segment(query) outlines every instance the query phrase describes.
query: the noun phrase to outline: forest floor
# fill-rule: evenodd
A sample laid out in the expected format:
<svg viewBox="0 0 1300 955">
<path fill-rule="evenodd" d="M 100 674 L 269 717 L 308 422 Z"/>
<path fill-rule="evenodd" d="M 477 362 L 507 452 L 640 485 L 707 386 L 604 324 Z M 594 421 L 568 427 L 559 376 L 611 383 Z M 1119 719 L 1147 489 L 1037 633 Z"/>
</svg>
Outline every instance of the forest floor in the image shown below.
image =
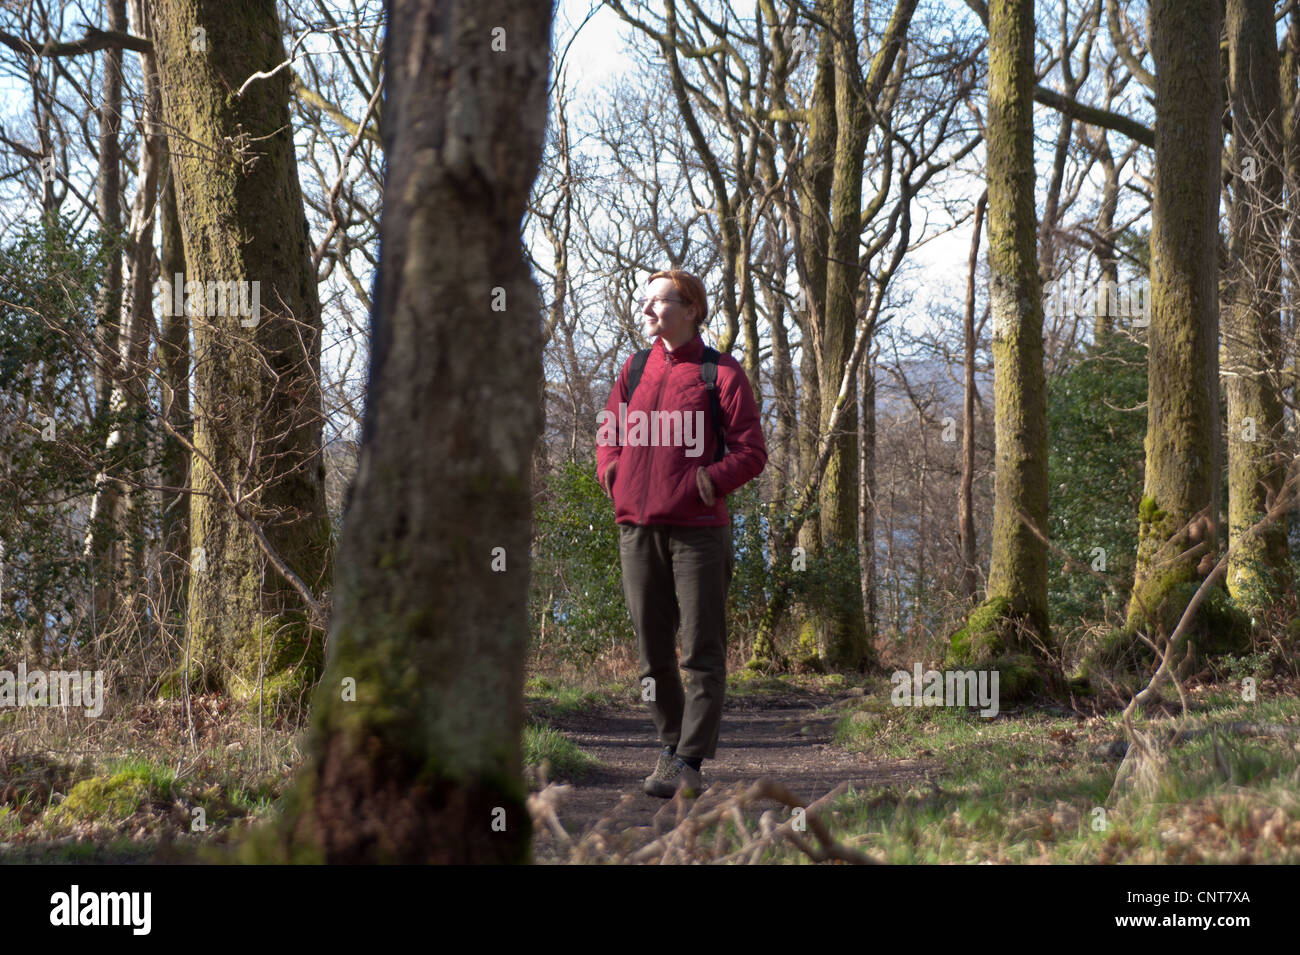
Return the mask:
<svg viewBox="0 0 1300 955">
<path fill-rule="evenodd" d="M 1184 687 L 1190 705 L 1184 717 L 1173 693 L 1135 724 L 1152 745 L 1130 749 L 1116 706 L 1081 700 L 1072 708 L 1048 701 L 1011 707 L 988 719 L 972 708 L 896 706 L 885 676 L 849 682 L 842 677 L 751 678 L 732 672 L 717 757 L 704 763 L 704 784 L 715 788 L 699 800 L 698 817 L 765 778 L 781 784 L 806 805 L 843 785 L 845 790 L 817 810 L 837 844 L 864 860 L 897 863 L 1300 863 L 1300 682 L 1292 675 L 1260 679 L 1255 699 L 1244 700 L 1240 682 L 1204 676 Z M 552 802 L 564 836 L 540 826 L 533 848 L 536 862 L 596 862 L 662 858 L 646 847 L 681 822 L 690 807 L 685 799 L 666 802 L 641 792 L 660 750 L 648 711 L 626 682 L 591 688 L 536 676 L 529 681 L 526 759 L 534 767 L 546 761 L 546 773 L 534 773 L 534 791 L 546 780 L 565 787 Z M 776 826 L 791 819 L 791 809 L 769 798 L 741 805 L 716 825 L 697 824 L 690 851 L 676 850 L 672 861 L 807 862 L 809 856 L 781 838 L 757 843 L 763 812 Z M 1194 731 L 1190 739 L 1169 744 L 1175 725 Z"/>
<path fill-rule="evenodd" d="M 814 802 L 845 781 L 858 787 L 919 785 L 937 764 L 926 758 L 876 759 L 835 745 L 835 728 L 845 708 L 864 697 L 862 688 L 823 689 L 815 679 L 793 682 L 772 679 L 734 685 L 726 701 L 716 759 L 706 760 L 702 766 L 705 789 L 736 790 L 765 777 L 778 781 L 805 803 Z M 606 829 L 665 826 L 675 823 L 680 804 L 644 794 L 641 782 L 652 772 L 662 749 L 645 704 L 603 700 L 595 693 L 585 705 L 557 704 L 538 696 L 531 707 L 536 722 L 560 732 L 592 761 L 586 765 L 551 767 L 551 779 L 572 782 L 556 813 L 570 836 L 580 837 L 607 819 Z M 536 862 L 560 861 L 561 856 L 555 835 L 542 828 L 533 844 Z M 746 808 L 745 817 L 755 824 L 763 811 L 777 808 L 784 822 L 790 811 L 772 799 L 763 799 Z"/>
<path fill-rule="evenodd" d="M 1293 674 L 1260 676 L 1248 700 L 1239 679 L 1206 675 L 1186 685 L 1186 716 L 1172 693 L 1137 722 L 1152 742 L 1146 753 L 1129 745 L 1115 705 L 1045 702 L 1005 707 L 988 719 L 973 708 L 896 706 L 889 677 L 755 676 L 731 670 L 717 758 L 704 763 L 705 794 L 698 800 L 659 800 L 640 790 L 661 749 L 625 660 L 617 667 L 574 674 L 534 670 L 526 685 L 524 755 L 533 803 L 553 806 L 555 819 L 540 814 L 532 850 L 538 863 L 725 860 L 801 863 L 809 857 L 778 830 L 792 827 L 797 810 L 841 789 L 811 813 L 804 840 L 823 822 L 842 858 L 889 863 L 1300 863 L 1300 680 Z M 219 697 L 195 697 L 187 710 L 178 701 L 142 700 L 123 704 L 103 718 L 77 721 L 66 711 L 0 711 L 0 863 L 49 862 L 93 863 L 213 861 L 269 812 L 287 789 L 302 758 L 304 727 L 257 720 L 255 712 Z M 789 805 L 748 792 L 762 780 L 786 787 Z M 1180 724 L 1194 735 L 1171 745 L 1172 729 Z"/>
</svg>

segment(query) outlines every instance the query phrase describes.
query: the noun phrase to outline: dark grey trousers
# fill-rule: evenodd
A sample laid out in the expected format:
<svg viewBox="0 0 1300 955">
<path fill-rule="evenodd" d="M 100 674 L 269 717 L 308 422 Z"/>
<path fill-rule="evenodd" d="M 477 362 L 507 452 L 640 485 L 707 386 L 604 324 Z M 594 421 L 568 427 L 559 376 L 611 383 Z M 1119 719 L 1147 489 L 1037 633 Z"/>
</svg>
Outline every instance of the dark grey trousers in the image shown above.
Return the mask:
<svg viewBox="0 0 1300 955">
<path fill-rule="evenodd" d="M 731 526 L 703 527 L 620 524 L 620 551 L 625 598 L 639 643 L 642 691 L 663 745 L 676 747 L 680 757 L 714 758 L 721 723 L 726 677 L 726 599 L 733 567 Z M 676 638 L 680 626 L 682 649 L 680 667 L 686 674 L 684 691 L 676 657 Z"/>
</svg>

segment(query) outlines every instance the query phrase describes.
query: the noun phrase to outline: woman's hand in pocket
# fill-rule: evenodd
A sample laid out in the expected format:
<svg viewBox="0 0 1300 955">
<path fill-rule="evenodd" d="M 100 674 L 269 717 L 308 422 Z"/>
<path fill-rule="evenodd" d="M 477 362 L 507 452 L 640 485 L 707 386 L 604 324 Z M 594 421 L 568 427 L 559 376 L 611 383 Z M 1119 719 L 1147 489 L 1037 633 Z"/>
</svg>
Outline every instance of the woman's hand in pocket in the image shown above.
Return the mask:
<svg viewBox="0 0 1300 955">
<path fill-rule="evenodd" d="M 715 502 L 715 488 L 705 468 L 701 467 L 697 469 L 696 480 L 697 485 L 701 499 L 706 506 L 712 507 Z"/>
</svg>

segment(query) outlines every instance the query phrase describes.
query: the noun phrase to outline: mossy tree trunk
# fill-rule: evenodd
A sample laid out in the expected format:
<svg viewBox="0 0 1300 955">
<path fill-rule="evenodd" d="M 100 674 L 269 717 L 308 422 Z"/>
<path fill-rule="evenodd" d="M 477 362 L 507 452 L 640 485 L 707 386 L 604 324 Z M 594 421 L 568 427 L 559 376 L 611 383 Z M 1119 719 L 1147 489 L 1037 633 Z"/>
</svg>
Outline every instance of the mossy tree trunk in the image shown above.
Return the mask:
<svg viewBox="0 0 1300 955">
<path fill-rule="evenodd" d="M 824 334 L 827 296 L 826 289 L 830 221 L 829 210 L 832 185 L 837 122 L 835 106 L 836 69 L 833 38 L 827 30 L 819 30 L 815 72 L 808 116 L 807 145 L 797 159 L 796 189 L 799 213 L 796 255 L 803 260 L 804 289 L 802 299 L 806 309 L 797 317 L 804 344 L 801 352 L 798 445 L 801 474 L 806 481 L 818 458 L 820 429 L 811 425 L 821 420 L 822 388 L 835 389 L 835 382 L 822 382 L 822 338 Z M 795 654 L 803 660 L 818 660 L 822 651 L 822 637 L 808 607 L 801 607 L 801 621 Z M 823 555 L 820 510 L 810 513 L 799 530 L 798 541 L 809 567 Z M 776 659 L 775 632 L 761 624 L 754 655 L 755 664 Z M 824 18 L 833 14 L 831 0 L 819 0 L 818 13 Z M 787 594 L 778 594 L 769 610 L 783 611 Z"/>
<path fill-rule="evenodd" d="M 839 396 L 838 385 L 852 351 L 857 331 L 858 248 L 860 243 L 862 180 L 869 123 L 865 112 L 852 0 L 834 0 L 829 6 L 833 28 L 822 39 L 834 48 L 836 139 L 833 152 L 829 242 L 827 250 L 825 312 L 821 336 L 821 396 L 818 434 L 824 434 Z M 849 391 L 820 490 L 820 527 L 822 552 L 829 557 L 858 547 L 857 379 Z M 822 649 L 828 664 L 836 670 L 862 670 L 875 663 L 875 652 L 866 626 L 858 577 L 835 573 L 829 603 L 809 609 L 824 640 Z"/>
<path fill-rule="evenodd" d="M 963 387 L 962 454 L 958 500 L 958 520 L 962 565 L 962 594 L 972 605 L 978 597 L 979 567 L 974 516 L 973 487 L 975 467 L 975 381 L 977 338 L 975 319 L 978 258 L 981 235 L 988 197 L 985 191 L 976 202 L 969 259 L 963 323 Z"/>
<path fill-rule="evenodd" d="M 693 42 L 679 28 L 675 0 L 664 0 L 665 34 L 659 39 L 678 113 L 694 148 L 696 157 L 703 166 L 713 192 L 713 201 L 719 211 L 717 223 L 722 247 L 720 266 L 722 274 L 720 310 L 723 316 L 723 328 L 718 332 L 717 343 L 720 351 L 730 353 L 739 336 L 740 310 L 737 295 L 738 282 L 744 282 L 752 304 L 752 279 L 747 269 L 748 259 L 744 253 L 745 241 L 742 237 L 742 209 L 748 202 L 727 187 L 723 166 L 716 155 L 691 102 L 686 78 L 681 69 L 678 44 Z M 756 398 L 762 394 L 758 378 L 758 359 L 754 339 L 749 339 L 745 364 Z"/>
<path fill-rule="evenodd" d="M 1287 196 L 1287 208 L 1291 210 L 1290 240 L 1287 244 L 1288 288 L 1287 307 L 1291 309 L 1291 334 L 1296 340 L 1300 340 L 1300 323 L 1295 320 L 1300 314 L 1300 217 L 1295 214 L 1300 194 L 1300 6 L 1291 6 L 1291 16 L 1287 18 L 1287 37 L 1283 45 L 1282 66 L 1282 129 L 1283 149 L 1287 164 L 1286 186 Z M 1300 395 L 1300 376 L 1292 381 L 1296 395 Z M 1300 369 L 1300 361 L 1296 361 L 1294 368 Z"/>
<path fill-rule="evenodd" d="M 812 218 L 828 221 L 822 245 L 808 257 L 819 264 L 815 281 L 824 283 L 824 295 L 812 316 L 818 353 L 819 400 L 815 409 L 819 424 L 811 447 L 816 458 L 816 437 L 827 433 L 858 333 L 860 291 L 868 286 L 862 279 L 861 237 L 863 226 L 862 189 L 867 143 L 873 125 L 871 109 L 878 105 L 885 82 L 895 64 L 917 4 L 916 0 L 898 0 L 866 75 L 862 74 L 853 0 L 826 0 L 818 9 L 830 26 L 822 31 L 818 62 L 819 77 L 811 116 L 823 138 L 820 147 L 827 151 L 810 155 L 810 161 L 829 160 L 830 184 L 824 202 L 809 209 Z M 859 549 L 859 473 L 857 377 L 852 378 L 819 493 L 817 552 L 829 560 Z M 826 604 L 809 608 L 799 636 L 801 656 L 818 649 L 830 667 L 840 670 L 871 670 L 879 664 L 872 629 L 864 609 L 862 567 L 856 575 L 837 570 L 830 576 L 834 583 Z M 874 532 L 861 545 L 874 548 Z"/>
<path fill-rule="evenodd" d="M 773 516 L 783 512 L 791 485 L 796 484 L 800 477 L 800 463 L 797 451 L 798 420 L 797 415 L 797 392 L 786 319 L 787 313 L 785 296 L 769 282 L 760 282 L 760 289 L 766 301 L 772 347 L 772 366 L 771 381 L 773 392 L 774 434 L 769 461 L 770 474 L 764 475 L 768 488 L 768 498 Z M 773 275 L 787 275 L 790 263 L 785 241 L 776 219 L 769 218 L 766 228 Z M 776 521 L 769 522 L 769 545 L 775 547 L 780 536 Z M 773 558 L 784 560 L 790 555 L 777 555 Z M 775 172 L 769 172 L 770 177 L 775 178 Z"/>
<path fill-rule="evenodd" d="M 982 663 L 1009 655 L 1041 655 L 1049 638 L 1047 598 L 1048 547 L 1035 531 L 1046 532 L 1048 495 L 1047 484 L 1046 390 L 1043 363 L 1043 312 L 1036 246 L 1037 230 L 1034 202 L 1033 105 L 1034 0 L 994 0 L 989 9 L 989 80 L 987 137 L 987 223 L 995 403 L 995 493 L 991 559 L 986 601 L 973 612 L 966 628 L 953 639 L 955 655 Z"/>
<path fill-rule="evenodd" d="M 1289 16 L 1281 61 L 1282 124 L 1286 173 L 1285 178 L 1286 207 L 1290 212 L 1287 266 L 1287 295 L 1288 323 L 1292 336 L 1292 356 L 1300 353 L 1295 347 L 1300 338 L 1300 216 L 1294 213 L 1300 206 L 1300 7 L 1293 7 Z M 1294 396 L 1300 396 L 1300 374 L 1293 373 L 1291 384 Z M 1292 369 L 1300 369 L 1300 360 L 1293 358 Z M 1297 509 L 1293 509 L 1293 520 Z"/>
<path fill-rule="evenodd" d="M 527 646 L 531 496 L 530 470 L 541 417 L 535 400 L 541 373 L 540 302 L 523 254 L 519 225 L 540 157 L 546 108 L 551 5 L 500 0 L 391 0 L 386 55 L 385 153 L 388 159 L 379 280 L 372 321 L 372 358 L 357 480 L 344 524 L 326 675 L 316 692 L 308 757 L 278 824 L 252 840 L 248 857 L 340 862 L 463 863 L 525 861 L 531 832 L 521 775 L 522 683 Z"/>
<path fill-rule="evenodd" d="M 188 558 L 191 552 L 189 534 L 189 453 L 183 442 L 165 434 L 162 439 L 160 458 L 161 495 L 160 514 L 161 546 L 158 607 L 165 625 L 175 625 L 183 618 L 187 605 Z M 160 335 L 156 350 L 161 380 L 161 412 L 186 441 L 190 438 L 189 322 L 182 312 L 159 315 Z M 160 267 L 163 276 L 185 273 L 185 258 L 173 183 L 169 170 L 163 184 L 160 213 L 161 250 Z"/>
<path fill-rule="evenodd" d="M 86 552 L 96 576 L 96 629 L 102 633 L 124 624 L 143 629 L 155 622 L 144 612 L 147 601 L 146 535 L 153 495 L 139 485 L 147 482 L 149 439 L 146 421 L 150 400 L 147 362 L 153 326 L 154 222 L 156 216 L 162 132 L 155 56 L 151 50 L 140 51 L 143 131 L 137 167 L 137 187 L 122 245 L 130 264 L 122 308 L 112 328 L 101 332 L 117 341 L 117 360 L 104 363 L 112 369 L 108 409 L 114 420 L 106 442 L 106 465 L 97 477 L 95 493 L 91 502 Z M 142 0 L 130 0 L 130 19 L 137 35 L 148 40 L 151 34 Z M 151 640 L 134 633 L 131 639 Z M 120 269 L 120 255 L 113 255 Z"/>
<path fill-rule="evenodd" d="M 1218 0 L 1153 0 L 1151 7 L 1151 47 L 1156 66 L 1155 188 L 1152 212 L 1151 309 L 1148 343 L 1149 379 L 1144 495 L 1139 512 L 1139 538 L 1134 586 L 1128 610 L 1128 629 L 1172 632 L 1195 587 L 1212 566 L 1216 549 L 1215 517 L 1218 458 L 1217 343 L 1218 324 L 1217 267 L 1219 176 L 1222 144 L 1219 45 L 1221 14 Z"/>
<path fill-rule="evenodd" d="M 875 495 L 876 481 L 876 384 L 870 356 L 864 356 L 857 369 L 859 414 L 857 444 L 860 478 L 858 484 L 858 539 L 861 599 L 869 642 L 874 647 L 874 638 L 878 632 L 877 575 L 875 555 L 876 509 Z"/>
<path fill-rule="evenodd" d="M 1233 187 L 1222 348 L 1227 399 L 1228 441 L 1229 545 L 1236 548 L 1228 563 L 1227 587 L 1244 609 L 1259 611 L 1289 588 L 1286 522 L 1276 522 L 1263 532 L 1242 537 L 1272 505 L 1282 488 L 1289 456 L 1281 393 L 1284 383 L 1274 377 L 1283 364 L 1281 333 L 1281 250 L 1285 245 L 1284 168 L 1279 60 L 1271 5 L 1247 0 L 1228 0 L 1226 7 L 1231 108 L 1233 120 Z"/>
<path fill-rule="evenodd" d="M 254 73 L 272 71 L 287 59 L 274 0 L 227 5 L 185 0 L 158 0 L 152 6 L 173 180 L 186 258 L 186 299 L 194 332 L 193 438 L 189 618 L 192 649 L 190 672 L 207 688 L 245 695 L 270 689 L 294 698 L 319 675 L 324 633 L 311 623 L 310 604 L 282 572 L 286 567 L 315 600 L 329 587 L 332 563 L 331 531 L 325 500 L 321 449 L 323 418 L 320 384 L 321 313 L 298 174 L 288 104 L 291 70 L 250 80 Z M 253 314 L 254 281 L 261 310 Z M 243 311 L 230 300 L 245 294 Z M 220 287 L 228 293 L 224 302 L 212 293 Z M 285 566 L 278 573 L 269 551 Z"/>
<path fill-rule="evenodd" d="M 790 565 L 793 555 L 786 547 L 781 519 L 786 512 L 791 498 L 790 489 L 797 486 L 801 478 L 798 444 L 797 392 L 787 330 L 785 297 L 769 282 L 759 282 L 759 288 L 766 301 L 772 345 L 773 368 L 771 378 L 774 395 L 775 436 L 770 445 L 769 463 L 764 475 L 767 485 L 768 511 L 769 516 L 767 542 L 771 555 L 770 572 L 775 579 Z M 757 630 L 749 667 L 756 669 L 783 668 L 787 663 L 776 646 L 773 627 Z M 787 275 L 790 261 L 778 222 L 769 217 L 766 227 L 772 275 Z M 769 181 L 777 180 L 772 153 L 769 147 L 762 156 Z"/>
</svg>

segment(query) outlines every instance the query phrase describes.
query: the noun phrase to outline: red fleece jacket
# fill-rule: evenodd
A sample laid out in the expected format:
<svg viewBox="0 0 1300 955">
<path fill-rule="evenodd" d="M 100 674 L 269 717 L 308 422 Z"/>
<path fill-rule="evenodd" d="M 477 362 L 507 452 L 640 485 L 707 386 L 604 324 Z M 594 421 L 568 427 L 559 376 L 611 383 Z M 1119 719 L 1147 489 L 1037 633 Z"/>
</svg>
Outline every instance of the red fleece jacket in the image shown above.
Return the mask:
<svg viewBox="0 0 1300 955">
<path fill-rule="evenodd" d="M 670 353 L 657 339 L 630 404 L 626 402 L 631 356 L 625 363 L 600 418 L 597 440 L 597 475 L 603 486 L 607 468 L 618 461 L 612 493 L 617 523 L 722 526 L 730 521 L 723 498 L 761 473 L 768 459 L 758 409 L 744 370 L 731 355 L 719 354 L 717 384 L 726 438 L 727 455 L 715 462 L 716 433 L 713 428 L 708 392 L 699 374 L 704 342 L 699 336 Z M 706 506 L 700 496 L 695 472 L 705 466 L 715 488 L 715 504 Z"/>
</svg>

